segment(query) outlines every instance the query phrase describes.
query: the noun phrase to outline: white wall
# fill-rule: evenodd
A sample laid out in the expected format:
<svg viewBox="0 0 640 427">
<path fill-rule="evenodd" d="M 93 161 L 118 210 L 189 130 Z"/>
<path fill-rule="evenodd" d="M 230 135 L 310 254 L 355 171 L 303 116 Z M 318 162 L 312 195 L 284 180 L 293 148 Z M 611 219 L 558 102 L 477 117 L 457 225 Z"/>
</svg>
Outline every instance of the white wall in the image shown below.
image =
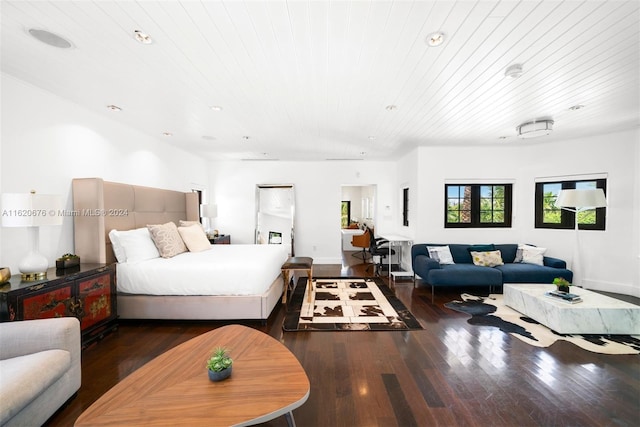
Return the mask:
<svg viewBox="0 0 640 427">
<path fill-rule="evenodd" d="M 211 162 L 210 167 L 210 200 L 218 205 L 218 216 L 214 221 L 215 227 L 222 233 L 231 235 L 232 243 L 254 243 L 255 215 L 255 189 L 257 184 L 293 184 L 295 188 L 295 254 L 299 256 L 309 256 L 314 258 L 314 263 L 340 263 L 341 254 L 340 210 L 343 185 L 377 185 L 376 206 L 376 233 L 391 230 L 393 226 L 390 220 L 382 219 L 378 213 L 386 205 L 395 203 L 392 191 L 395 181 L 395 171 L 393 162 L 335 161 L 309 162 L 255 162 L 230 161 L 226 162 Z"/>
<path fill-rule="evenodd" d="M 608 135 L 549 143 L 517 141 L 504 146 L 475 149 L 456 147 L 425 147 L 418 149 L 419 169 L 414 187 L 419 185 L 417 227 L 413 228 L 416 242 L 484 243 L 527 242 L 548 248 L 548 255 L 565 259 L 571 265 L 574 239 L 574 230 L 534 229 L 534 196 L 535 180 L 540 177 L 608 173 L 607 188 L 608 203 L 606 231 L 580 231 L 582 276 L 584 287 L 640 296 L 639 270 L 638 191 L 638 154 L 639 132 L 635 130 Z M 514 183 L 512 229 L 444 229 L 444 183 L 448 180 L 465 180 L 476 182 L 502 180 Z"/>
<path fill-rule="evenodd" d="M 0 192 L 4 193 L 37 191 L 38 193 L 62 195 L 66 209 L 72 209 L 71 179 L 78 177 L 101 177 L 105 180 L 184 191 L 188 191 L 195 186 L 205 187 L 208 181 L 205 161 L 184 151 L 171 146 L 163 140 L 145 135 L 110 119 L 106 107 L 104 115 L 95 114 L 70 102 L 2 73 L 1 80 L 1 99 Z M 51 266 L 55 265 L 55 258 L 66 252 L 73 252 L 73 223 L 71 217 L 64 217 L 63 227 L 40 227 L 40 250 L 49 260 Z M 18 263 L 28 249 L 26 228 L 0 228 L 0 265 L 10 267 L 13 273 L 18 273 Z M 114 114 L 127 114 L 125 110 Z"/>
</svg>

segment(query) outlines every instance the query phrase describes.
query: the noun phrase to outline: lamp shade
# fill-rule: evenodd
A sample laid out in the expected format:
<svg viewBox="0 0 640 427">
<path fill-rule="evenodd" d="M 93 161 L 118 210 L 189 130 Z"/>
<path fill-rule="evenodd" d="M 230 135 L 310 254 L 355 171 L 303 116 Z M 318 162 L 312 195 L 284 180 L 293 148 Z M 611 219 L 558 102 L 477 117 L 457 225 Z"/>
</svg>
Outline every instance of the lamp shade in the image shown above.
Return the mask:
<svg viewBox="0 0 640 427">
<path fill-rule="evenodd" d="M 216 218 L 217 216 L 217 205 L 213 204 L 204 204 L 206 205 L 202 205 L 202 217 L 209 218 Z"/>
<path fill-rule="evenodd" d="M 63 220 L 61 196 L 57 195 L 40 194 L 32 193 L 3 193 L 1 199 L 1 218 L 3 227 L 24 227 L 54 225 L 62 225 Z"/>
<path fill-rule="evenodd" d="M 599 188 L 594 189 L 575 189 L 561 190 L 558 195 L 555 204 L 557 207 L 564 208 L 570 207 L 582 210 L 602 207 L 606 207 L 606 198 L 603 189 Z"/>
</svg>

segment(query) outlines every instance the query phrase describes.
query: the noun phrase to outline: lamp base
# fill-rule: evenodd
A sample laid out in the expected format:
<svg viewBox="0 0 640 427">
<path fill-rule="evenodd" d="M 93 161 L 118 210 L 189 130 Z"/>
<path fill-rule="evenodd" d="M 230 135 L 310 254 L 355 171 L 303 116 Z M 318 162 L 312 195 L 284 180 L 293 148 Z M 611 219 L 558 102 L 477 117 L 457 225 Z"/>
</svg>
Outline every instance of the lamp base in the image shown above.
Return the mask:
<svg viewBox="0 0 640 427">
<path fill-rule="evenodd" d="M 47 278 L 47 272 L 45 271 L 46 272 L 26 273 L 22 273 L 21 276 L 21 280 L 24 281 L 33 281 L 42 280 Z"/>
</svg>

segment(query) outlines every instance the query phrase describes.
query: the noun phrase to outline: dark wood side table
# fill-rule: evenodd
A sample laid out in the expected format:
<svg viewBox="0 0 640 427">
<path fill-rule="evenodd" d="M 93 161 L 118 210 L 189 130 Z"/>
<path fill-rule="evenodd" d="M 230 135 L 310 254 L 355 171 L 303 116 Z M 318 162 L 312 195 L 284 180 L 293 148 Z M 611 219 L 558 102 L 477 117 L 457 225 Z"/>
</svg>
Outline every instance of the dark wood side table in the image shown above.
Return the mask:
<svg viewBox="0 0 640 427">
<path fill-rule="evenodd" d="M 224 235 L 218 235 L 220 236 L 214 238 L 210 238 L 209 240 L 211 244 L 230 244 L 230 235 L 226 235 L 222 234 Z"/>
<path fill-rule="evenodd" d="M 15 321 L 57 317 L 76 317 L 80 320 L 83 348 L 94 341 L 103 337 L 105 333 L 117 329 L 117 312 L 116 289 L 114 277 L 114 266 L 106 264 L 81 264 L 76 267 L 64 270 L 52 268 L 48 270 L 46 279 L 34 281 L 22 281 L 20 274 L 13 275 L 10 281 L 0 286 L 0 321 Z"/>
</svg>

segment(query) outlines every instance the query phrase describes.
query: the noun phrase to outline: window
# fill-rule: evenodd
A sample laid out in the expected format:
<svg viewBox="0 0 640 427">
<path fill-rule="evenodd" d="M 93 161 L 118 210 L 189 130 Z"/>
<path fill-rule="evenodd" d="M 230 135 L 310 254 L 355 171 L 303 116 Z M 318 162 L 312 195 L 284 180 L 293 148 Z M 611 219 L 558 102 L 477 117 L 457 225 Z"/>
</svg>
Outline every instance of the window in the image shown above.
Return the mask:
<svg viewBox="0 0 640 427">
<path fill-rule="evenodd" d="M 445 203 L 446 209 L 445 228 L 457 228 L 466 227 L 470 228 L 493 227 L 511 227 L 512 184 L 445 184 Z"/>
<path fill-rule="evenodd" d="M 349 226 L 350 222 L 351 215 L 350 210 L 350 201 L 342 201 L 341 204 L 341 228 L 346 228 Z"/>
<path fill-rule="evenodd" d="M 409 226 L 409 188 L 404 188 L 403 191 L 403 205 L 402 209 L 403 221 L 402 219 L 403 226 Z"/>
<path fill-rule="evenodd" d="M 555 206 L 555 202 L 561 189 L 583 189 L 602 188 L 606 192 L 606 179 L 594 179 L 592 180 L 562 181 L 552 182 L 540 182 L 536 183 L 535 194 L 535 228 L 571 229 L 575 228 L 575 213 L 573 212 L 561 209 Z M 597 208 L 595 209 L 585 210 L 578 213 L 578 225 L 579 229 L 593 230 L 605 230 L 605 224 L 606 208 Z"/>
</svg>

